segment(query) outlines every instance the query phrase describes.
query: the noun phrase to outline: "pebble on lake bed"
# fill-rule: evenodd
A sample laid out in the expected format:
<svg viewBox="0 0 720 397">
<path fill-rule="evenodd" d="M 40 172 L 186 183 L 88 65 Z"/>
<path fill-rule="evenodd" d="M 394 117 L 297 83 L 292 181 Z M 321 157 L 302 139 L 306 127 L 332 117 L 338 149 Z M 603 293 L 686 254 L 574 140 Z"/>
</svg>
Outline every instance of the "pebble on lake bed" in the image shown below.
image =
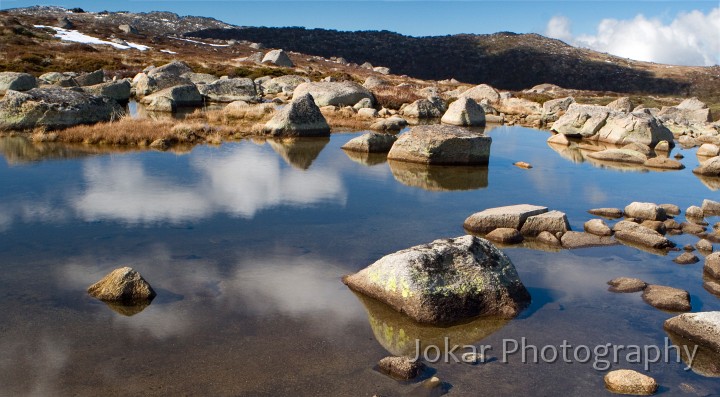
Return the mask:
<svg viewBox="0 0 720 397">
<path fill-rule="evenodd" d="M 411 360 L 407 357 L 388 356 L 382 359 L 378 362 L 378 366 L 381 371 L 391 376 L 392 377 L 404 380 L 410 380 L 415 378 L 422 373 L 425 367 L 423 363 Z"/>
<path fill-rule="evenodd" d="M 606 387 L 610 392 L 618 394 L 645 395 L 652 395 L 658 390 L 658 384 L 653 378 L 632 370 L 614 370 L 605 375 L 604 379 Z"/>
</svg>

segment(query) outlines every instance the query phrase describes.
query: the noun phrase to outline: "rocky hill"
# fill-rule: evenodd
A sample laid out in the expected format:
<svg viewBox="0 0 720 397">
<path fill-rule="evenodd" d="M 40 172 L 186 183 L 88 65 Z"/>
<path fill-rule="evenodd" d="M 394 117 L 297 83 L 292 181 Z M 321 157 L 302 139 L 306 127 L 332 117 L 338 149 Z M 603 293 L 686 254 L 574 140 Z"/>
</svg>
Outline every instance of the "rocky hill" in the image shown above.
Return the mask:
<svg viewBox="0 0 720 397">
<path fill-rule="evenodd" d="M 389 67 L 394 73 L 435 80 L 455 78 L 460 81 L 476 84 L 485 83 L 504 89 L 519 90 L 543 83 L 550 83 L 569 88 L 600 91 L 631 92 L 705 96 L 720 87 L 720 67 L 707 68 L 677 67 L 634 61 L 571 46 L 560 41 L 533 34 L 519 34 L 504 32 L 487 35 L 461 35 L 430 37 L 410 37 L 386 31 L 343 32 L 330 30 L 291 27 L 287 28 L 260 28 L 208 29 L 188 33 L 188 35 L 205 38 L 251 40 L 273 47 L 281 47 L 289 50 L 326 57 L 337 56 L 358 63 L 368 62 Z"/>
</svg>

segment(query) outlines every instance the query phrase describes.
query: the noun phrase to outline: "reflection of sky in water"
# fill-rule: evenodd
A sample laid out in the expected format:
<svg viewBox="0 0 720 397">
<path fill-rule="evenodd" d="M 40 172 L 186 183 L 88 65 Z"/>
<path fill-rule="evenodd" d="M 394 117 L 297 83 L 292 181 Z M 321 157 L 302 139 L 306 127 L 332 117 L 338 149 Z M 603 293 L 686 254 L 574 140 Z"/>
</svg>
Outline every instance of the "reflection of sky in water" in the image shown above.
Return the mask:
<svg viewBox="0 0 720 397">
<path fill-rule="evenodd" d="M 190 394 L 301 395 L 404 394 L 407 388 L 374 373 L 371 366 L 387 353 L 376 333 L 398 325 L 392 318 L 368 314 L 362 304 L 340 281 L 341 276 L 359 269 L 390 252 L 443 237 L 460 236 L 465 216 L 485 208 L 527 202 L 565 211 L 574 230 L 581 230 L 591 207 L 622 207 L 631 201 L 670 202 L 685 208 L 717 195 L 691 173 L 697 161 L 692 150 L 684 150 L 686 170 L 675 172 L 621 172 L 567 159 L 546 145 L 547 133 L 515 128 L 498 128 L 490 131 L 493 141 L 489 167 L 465 179 L 447 170 L 395 167 L 380 158 L 349 156 L 339 148 L 356 134 L 334 135 L 329 142 L 277 142 L 261 145 L 246 141 L 214 147 L 197 147 L 187 154 L 144 152 L 81 157 L 59 160 L 64 152 L 50 150 L 54 160 L 0 166 L 0 227 L 3 277 L 0 281 L 0 381 L 12 395 L 100 394 L 102 387 L 137 395 L 162 384 L 165 394 Z M 536 343 L 560 343 L 564 337 L 576 343 L 659 343 L 665 335 L 661 325 L 669 315 L 645 305 L 638 294 L 608 294 L 605 281 L 622 275 L 687 289 L 692 295 L 694 310 L 719 310 L 720 301 L 702 288 L 702 263 L 681 267 L 664 257 L 621 246 L 553 253 L 516 249 L 506 250 L 533 296 L 533 305 L 519 317 L 476 342 L 477 334 L 460 328 L 456 335 L 469 335 L 472 342 L 500 345 L 503 338 L 527 337 Z M 440 377 L 453 385 L 452 394 L 471 394 L 490 381 L 500 396 L 515 393 L 550 395 L 560 388 L 570 395 L 605 395 L 601 375 L 584 366 L 530 366 L 514 363 L 479 367 L 435 365 Z M 84 289 L 114 267 L 132 265 L 158 290 L 159 296 L 147 309 L 131 317 L 122 316 L 86 296 Z M 700 390 L 713 390 L 713 384 L 672 364 L 655 368 L 653 374 L 675 395 L 681 382 L 689 382 Z M 408 333 L 437 336 L 399 322 Z M 695 236 L 671 237 L 680 244 L 695 243 Z M 527 160 L 534 168 L 526 171 L 511 164 Z"/>
</svg>

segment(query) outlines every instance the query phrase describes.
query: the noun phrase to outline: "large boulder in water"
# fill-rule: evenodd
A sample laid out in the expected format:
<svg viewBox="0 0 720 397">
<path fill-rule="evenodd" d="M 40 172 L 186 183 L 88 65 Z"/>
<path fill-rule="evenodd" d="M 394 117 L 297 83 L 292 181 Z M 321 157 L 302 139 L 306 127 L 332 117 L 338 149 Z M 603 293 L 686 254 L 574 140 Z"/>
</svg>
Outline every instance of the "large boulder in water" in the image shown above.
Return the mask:
<svg viewBox="0 0 720 397">
<path fill-rule="evenodd" d="M 215 102 L 223 102 L 227 103 L 236 101 L 257 102 L 257 94 L 254 82 L 248 78 L 234 78 L 230 79 L 220 79 L 208 84 L 202 84 L 198 85 L 198 89 L 201 94 L 210 101 Z"/>
<path fill-rule="evenodd" d="M 664 328 L 716 353 L 720 353 L 720 311 L 709 312 L 687 313 L 666 320 L 664 324 Z"/>
<path fill-rule="evenodd" d="M 330 136 L 330 128 L 326 120 L 310 94 L 306 94 L 302 96 L 297 97 L 273 116 L 266 124 L 264 128 L 264 132 L 269 135 L 276 136 L 304 136 L 309 137 Z"/>
<path fill-rule="evenodd" d="M 33 76 L 27 73 L 9 72 L 0 72 L 0 95 L 4 95 L 7 90 L 22 91 L 26 91 L 37 87 L 37 79 Z"/>
<path fill-rule="evenodd" d="M 554 122 L 552 130 L 565 135 L 574 136 L 622 145 L 634 142 L 652 146 L 663 140 L 673 142 L 673 134 L 661 122 L 649 113 L 643 112 L 623 113 L 604 106 L 572 104 L 564 115 Z"/>
<path fill-rule="evenodd" d="M 389 152 L 388 159 L 392 160 L 441 165 L 485 165 L 489 163 L 490 149 L 492 141 L 490 137 L 474 133 L 464 128 L 444 125 L 422 125 L 413 127 L 410 131 L 401 135 Z"/>
<path fill-rule="evenodd" d="M 478 316 L 497 316 L 505 318 L 515 317 L 530 301 L 530 295 L 521 281 L 511 260 L 487 240 L 468 235 L 451 239 L 441 239 L 428 244 L 416 246 L 385 256 L 356 274 L 346 276 L 343 280 L 351 289 L 380 301 L 420 323 L 445 324 L 461 321 Z"/>
<path fill-rule="evenodd" d="M 52 129 L 61 128 L 82 124 L 92 124 L 103 121 L 108 121 L 123 114 L 124 110 L 113 100 L 109 98 L 96 96 L 87 93 L 59 88 L 35 88 L 26 92 L 8 91 L 0 103 L 0 129 L 8 129 L 13 130 L 30 129 L 41 126 Z"/>
<path fill-rule="evenodd" d="M 303 83 L 297 86 L 293 94 L 293 98 L 301 97 L 309 93 L 314 98 L 316 105 L 320 107 L 332 105 L 333 106 L 353 106 L 363 99 L 368 98 L 374 104 L 374 97 L 371 92 L 364 87 L 355 82 L 317 82 Z"/>
</svg>

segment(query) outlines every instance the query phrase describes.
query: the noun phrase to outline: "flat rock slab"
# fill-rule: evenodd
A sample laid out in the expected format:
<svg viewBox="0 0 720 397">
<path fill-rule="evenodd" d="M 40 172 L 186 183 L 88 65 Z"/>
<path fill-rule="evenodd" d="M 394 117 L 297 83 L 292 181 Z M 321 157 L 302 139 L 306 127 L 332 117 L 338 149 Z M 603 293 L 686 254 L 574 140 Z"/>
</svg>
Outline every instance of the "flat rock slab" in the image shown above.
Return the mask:
<svg viewBox="0 0 720 397">
<path fill-rule="evenodd" d="M 388 159 L 393 160 L 427 164 L 444 165 L 487 165 L 489 161 L 490 149 L 492 141 L 490 137 L 475 133 L 465 128 L 446 125 L 420 125 L 401 135 L 392 147 L 388 155 Z"/>
<path fill-rule="evenodd" d="M 646 167 L 659 169 L 674 170 L 680 170 L 686 167 L 680 162 L 676 160 L 671 159 L 664 157 L 655 157 L 647 160 L 642 164 Z"/>
<path fill-rule="evenodd" d="M 543 231 L 547 231 L 551 233 L 564 233 L 571 229 L 565 213 L 554 210 L 548 212 L 528 217 L 521 227 L 521 233 L 526 236 L 536 236 Z"/>
<path fill-rule="evenodd" d="M 653 378 L 632 370 L 614 370 L 605 375 L 604 380 L 606 387 L 610 392 L 618 394 L 641 395 L 652 395 L 658 390 L 658 384 Z"/>
<path fill-rule="evenodd" d="M 664 324 L 665 329 L 707 348 L 715 352 L 720 353 L 720 311 L 709 312 L 687 313 L 666 320 Z"/>
<path fill-rule="evenodd" d="M 635 244 L 654 249 L 664 249 L 673 247 L 674 243 L 669 240 L 656 231 L 637 224 L 637 228 L 620 230 L 615 232 L 615 238 L 623 242 L 627 242 L 631 244 Z"/>
<path fill-rule="evenodd" d="M 502 207 L 490 208 L 474 214 L 467 218 L 464 223 L 465 229 L 472 232 L 485 234 L 497 228 L 511 228 L 520 230 L 525 222 L 529 217 L 542 214 L 548 211 L 547 207 L 525 204 L 515 205 Z"/>
<path fill-rule="evenodd" d="M 349 288 L 386 304 L 397 311 L 420 323 L 439 324 L 449 324 L 480 316 L 497 316 L 503 318 L 514 318 L 530 301 L 530 295 L 521 281 L 514 266 L 508 257 L 488 240 L 468 235 L 455 238 L 436 240 L 430 243 L 409 248 L 386 256 L 355 274 L 344 277 L 343 281 Z"/>
<path fill-rule="evenodd" d="M 617 208 L 599 208 L 595 209 L 588 210 L 588 213 L 598 216 L 613 219 L 619 218 L 623 216 L 623 211 Z"/>
<path fill-rule="evenodd" d="M 570 249 L 617 245 L 618 243 L 610 237 L 602 236 L 598 236 L 590 233 L 569 231 L 562 236 L 561 241 L 563 247 Z"/>
<path fill-rule="evenodd" d="M 599 152 L 589 153 L 587 156 L 594 159 L 606 161 L 619 162 L 631 164 L 643 164 L 647 161 L 647 157 L 643 154 L 634 150 L 624 149 L 607 149 Z"/>
<path fill-rule="evenodd" d="M 691 311 L 690 294 L 684 290 L 666 286 L 654 285 L 648 285 L 645 289 L 642 296 L 646 303 L 656 308 L 667 311 Z"/>
<path fill-rule="evenodd" d="M 631 293 L 638 292 L 643 290 L 647 287 L 647 283 L 639 279 L 635 278 L 624 277 L 620 277 L 609 281 L 606 283 L 610 286 L 608 289 L 609 291 L 619 293 Z"/>
</svg>

